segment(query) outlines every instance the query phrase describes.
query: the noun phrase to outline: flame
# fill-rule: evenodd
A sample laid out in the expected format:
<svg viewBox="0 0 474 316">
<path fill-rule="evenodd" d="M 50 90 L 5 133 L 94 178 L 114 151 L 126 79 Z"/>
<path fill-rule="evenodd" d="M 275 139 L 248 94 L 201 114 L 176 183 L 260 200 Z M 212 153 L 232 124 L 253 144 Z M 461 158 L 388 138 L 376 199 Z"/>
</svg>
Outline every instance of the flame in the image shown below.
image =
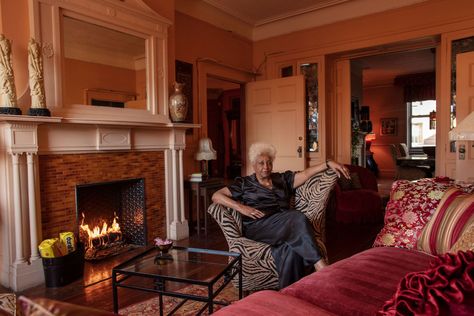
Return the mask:
<svg viewBox="0 0 474 316">
<path fill-rule="evenodd" d="M 92 240 L 99 240 L 102 246 L 107 240 L 110 233 L 115 233 L 120 235 L 119 239 L 121 239 L 121 233 L 120 226 L 117 221 L 118 218 L 114 211 L 114 218 L 110 228 L 104 220 L 102 227 L 96 226 L 91 230 L 88 224 L 84 224 L 85 216 L 82 212 L 82 220 L 80 225 L 80 229 L 86 233 L 88 237 L 88 248 L 93 248 L 94 246 Z"/>
</svg>

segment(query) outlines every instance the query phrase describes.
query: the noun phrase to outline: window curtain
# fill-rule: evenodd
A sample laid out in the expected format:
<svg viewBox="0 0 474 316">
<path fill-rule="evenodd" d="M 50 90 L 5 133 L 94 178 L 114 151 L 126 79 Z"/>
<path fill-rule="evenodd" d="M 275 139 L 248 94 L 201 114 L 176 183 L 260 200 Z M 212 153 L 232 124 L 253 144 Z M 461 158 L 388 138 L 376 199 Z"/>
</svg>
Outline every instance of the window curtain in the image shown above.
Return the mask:
<svg viewBox="0 0 474 316">
<path fill-rule="evenodd" d="M 400 76 L 396 77 L 394 81 L 395 85 L 402 86 L 404 87 L 404 102 L 413 102 L 427 100 L 436 100 L 435 72 L 431 72 L 429 73 L 413 74 Z"/>
</svg>

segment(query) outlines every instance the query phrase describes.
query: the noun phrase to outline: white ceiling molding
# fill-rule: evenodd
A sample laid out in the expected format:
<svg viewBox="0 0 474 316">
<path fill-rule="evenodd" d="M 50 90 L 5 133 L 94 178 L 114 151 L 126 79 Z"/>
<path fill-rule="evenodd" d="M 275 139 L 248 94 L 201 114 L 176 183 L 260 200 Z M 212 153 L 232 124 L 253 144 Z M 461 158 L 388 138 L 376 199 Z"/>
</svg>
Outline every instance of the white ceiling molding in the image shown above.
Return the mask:
<svg viewBox="0 0 474 316">
<path fill-rule="evenodd" d="M 251 40 L 252 38 L 253 26 L 231 15 L 226 13 L 219 9 L 201 0 L 196 1 L 178 0 L 175 3 L 175 7 L 176 11 L 183 13 L 227 31 L 237 34 L 247 39 Z"/>
<path fill-rule="evenodd" d="M 238 34 L 251 40 L 256 41 L 289 33 L 336 22 L 394 9 L 423 2 L 428 0 L 301 0 L 297 1 L 279 0 L 238 0 L 202 0 L 196 1 L 176 0 L 176 10 L 207 22 L 213 25 Z"/>
<path fill-rule="evenodd" d="M 299 15 L 319 10 L 353 0 L 303 0 L 295 1 L 281 0 L 265 1 L 243 0 L 238 1 L 238 3 L 232 0 L 202 0 L 213 6 L 229 14 L 238 18 L 254 27 L 293 17 Z"/>
</svg>

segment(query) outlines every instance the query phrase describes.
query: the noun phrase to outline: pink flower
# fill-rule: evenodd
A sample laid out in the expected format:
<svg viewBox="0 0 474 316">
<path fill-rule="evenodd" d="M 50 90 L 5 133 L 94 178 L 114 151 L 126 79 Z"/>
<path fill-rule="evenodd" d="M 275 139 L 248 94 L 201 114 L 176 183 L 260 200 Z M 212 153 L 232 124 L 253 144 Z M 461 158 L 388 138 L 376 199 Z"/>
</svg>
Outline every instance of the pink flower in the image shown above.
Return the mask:
<svg viewBox="0 0 474 316">
<path fill-rule="evenodd" d="M 173 242 L 171 240 L 167 239 L 164 240 L 158 237 L 154 239 L 155 245 L 158 246 L 172 244 Z"/>
</svg>

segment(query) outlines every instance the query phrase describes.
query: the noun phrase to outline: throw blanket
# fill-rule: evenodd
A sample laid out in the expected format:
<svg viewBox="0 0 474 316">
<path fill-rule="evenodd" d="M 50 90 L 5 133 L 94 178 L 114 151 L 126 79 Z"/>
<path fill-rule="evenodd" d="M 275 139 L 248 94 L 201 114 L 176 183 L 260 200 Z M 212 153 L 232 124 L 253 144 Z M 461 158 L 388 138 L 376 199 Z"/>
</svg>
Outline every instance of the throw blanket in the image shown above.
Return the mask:
<svg viewBox="0 0 474 316">
<path fill-rule="evenodd" d="M 420 272 L 413 272 L 406 275 L 401 281 L 393 298 L 385 303 L 381 311 L 376 314 L 381 315 L 433 315 L 454 314 L 459 315 L 463 314 L 470 315 L 474 312 L 474 274 L 474 251 L 464 252 L 460 251 L 456 254 L 452 254 L 448 253 L 437 258 L 431 265 L 430 269 Z"/>
</svg>

